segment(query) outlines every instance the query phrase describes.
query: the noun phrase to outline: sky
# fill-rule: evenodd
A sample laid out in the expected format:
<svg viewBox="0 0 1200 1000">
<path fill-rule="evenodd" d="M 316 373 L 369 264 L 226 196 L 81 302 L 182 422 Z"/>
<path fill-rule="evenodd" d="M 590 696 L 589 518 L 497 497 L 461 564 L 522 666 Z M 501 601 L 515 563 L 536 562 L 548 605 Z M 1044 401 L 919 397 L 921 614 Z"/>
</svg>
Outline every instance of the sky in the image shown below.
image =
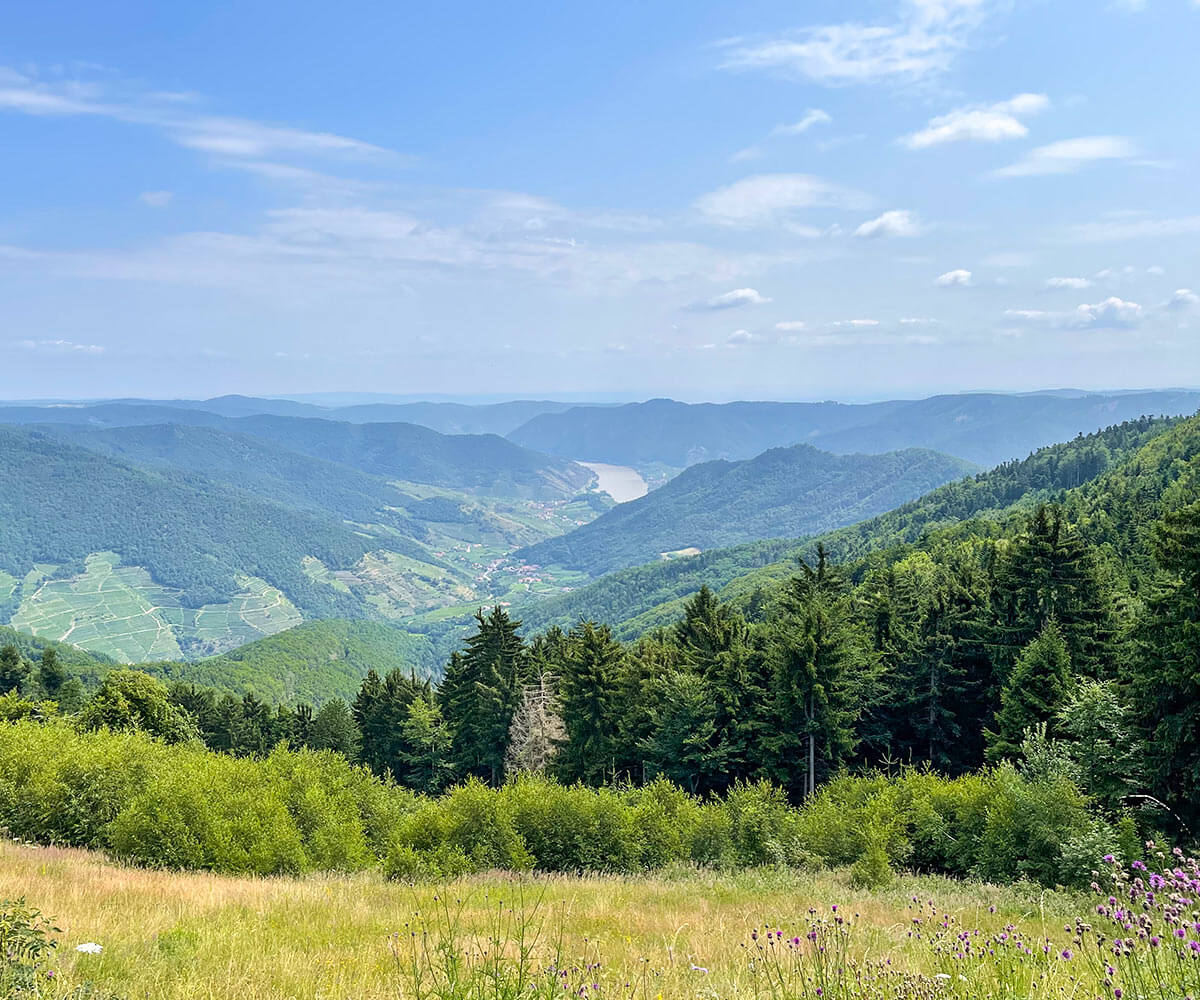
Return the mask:
<svg viewBox="0 0 1200 1000">
<path fill-rule="evenodd" d="M 15 0 L 0 34 L 0 394 L 9 399 L 359 392 L 434 395 L 855 399 L 986 389 L 1200 386 L 1200 2 L 1196 0 L 807 0 L 401 3 L 258 0 L 167 4 L 145 0 Z"/>
</svg>

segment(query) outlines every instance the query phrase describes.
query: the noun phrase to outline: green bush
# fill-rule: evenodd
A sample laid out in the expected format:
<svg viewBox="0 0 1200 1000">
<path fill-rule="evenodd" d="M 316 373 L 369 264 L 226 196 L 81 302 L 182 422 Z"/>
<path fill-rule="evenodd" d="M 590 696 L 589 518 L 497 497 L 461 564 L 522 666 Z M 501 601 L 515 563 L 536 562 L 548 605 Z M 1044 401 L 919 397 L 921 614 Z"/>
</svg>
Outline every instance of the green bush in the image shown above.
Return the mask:
<svg viewBox="0 0 1200 1000">
<path fill-rule="evenodd" d="M 770 783 L 736 784 L 724 798 L 703 802 L 661 779 L 641 788 L 589 788 L 526 775 L 496 790 L 472 779 L 437 798 L 422 796 L 370 775 L 333 752 L 277 748 L 261 760 L 210 752 L 197 742 L 169 744 L 137 731 L 80 732 L 61 719 L 0 723 L 0 825 L 19 838 L 104 849 L 125 860 L 156 866 L 267 874 L 354 870 L 377 865 L 395 879 L 448 877 L 490 869 L 617 873 L 656 869 L 682 862 L 725 867 L 774 864 L 849 867 L 857 885 L 882 886 L 897 867 L 1006 881 L 1026 878 L 1046 884 L 1085 884 L 1104 853 L 1136 853 L 1139 833 L 1130 817 L 1112 824 L 1089 808 L 1089 801 L 1064 774 L 1030 775 L 1008 766 L 951 779 L 926 771 L 837 777 L 797 809 Z"/>
</svg>

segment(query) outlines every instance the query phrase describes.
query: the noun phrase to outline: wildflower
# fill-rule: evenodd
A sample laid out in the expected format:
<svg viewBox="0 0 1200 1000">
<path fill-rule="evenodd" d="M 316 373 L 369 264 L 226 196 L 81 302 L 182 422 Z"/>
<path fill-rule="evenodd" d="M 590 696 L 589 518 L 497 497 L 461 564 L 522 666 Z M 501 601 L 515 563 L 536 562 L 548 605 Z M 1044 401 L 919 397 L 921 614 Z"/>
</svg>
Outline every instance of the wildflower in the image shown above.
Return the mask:
<svg viewBox="0 0 1200 1000">
<path fill-rule="evenodd" d="M 703 974 L 709 974 L 709 968 L 699 966 L 693 963 L 690 966 L 692 971 Z"/>
<path fill-rule="evenodd" d="M 103 949 L 100 944 L 92 942 L 88 942 L 77 945 L 75 950 L 80 953 L 96 955 L 100 954 Z"/>
</svg>

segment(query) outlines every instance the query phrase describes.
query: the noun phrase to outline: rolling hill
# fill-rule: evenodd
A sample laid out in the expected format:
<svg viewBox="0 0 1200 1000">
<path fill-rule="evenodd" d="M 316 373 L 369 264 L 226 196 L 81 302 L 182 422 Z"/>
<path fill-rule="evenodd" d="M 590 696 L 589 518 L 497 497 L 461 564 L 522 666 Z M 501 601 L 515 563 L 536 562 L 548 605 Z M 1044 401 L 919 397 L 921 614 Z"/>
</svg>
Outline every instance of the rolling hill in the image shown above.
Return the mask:
<svg viewBox="0 0 1200 1000">
<path fill-rule="evenodd" d="M 551 454 L 583 460 L 638 466 L 659 463 L 680 467 L 716 459 L 744 460 L 771 448 L 806 443 L 840 454 L 859 452 L 877 453 L 911 447 L 933 448 L 986 467 L 1026 456 L 1036 448 L 1144 415 L 1182 416 L 1200 410 L 1200 392 L 1180 390 L 1103 394 L 1059 392 L 1018 395 L 975 393 L 866 404 L 750 402 L 719 404 L 686 404 L 664 399 L 613 407 L 579 406 L 561 413 L 542 413 L 508 435 L 513 442 Z"/>
<path fill-rule="evenodd" d="M 772 449 L 752 459 L 736 462 L 718 461 L 694 465 L 663 486 L 637 500 L 617 506 L 569 534 L 540 542 L 515 554 L 528 563 L 560 565 L 598 575 L 684 550 L 704 550 L 773 537 L 792 537 L 819 533 L 864 519 L 896 507 L 940 485 L 974 471 L 970 463 L 929 450 L 911 449 L 880 455 L 834 455 L 804 444 Z"/>
<path fill-rule="evenodd" d="M 706 585 L 726 596 L 747 596 L 759 587 L 768 587 L 794 572 L 797 556 L 811 557 L 818 542 L 825 544 L 835 562 L 851 562 L 891 548 L 915 545 L 929 534 L 974 520 L 993 523 L 1042 501 L 1061 500 L 1070 490 L 1078 494 L 1104 476 L 1117 477 L 1120 469 L 1175 442 L 1172 460 L 1182 467 L 1200 464 L 1200 419 L 1139 419 L 1039 450 L 1023 461 L 1008 463 L 970 478 L 948 483 L 913 501 L 885 514 L 817 537 L 763 541 L 709 551 L 689 558 L 654 562 L 618 571 L 565 595 L 524 605 L 516 609 L 531 633 L 553 625 L 569 627 L 582 618 L 608 622 L 625 639 L 676 619 L 682 602 Z M 1155 468 L 1169 463 L 1155 458 Z"/>
<path fill-rule="evenodd" d="M 180 406 L 104 403 L 85 406 L 0 407 L 0 424 L 31 425 L 50 424 L 103 429 L 172 424 L 208 428 L 254 436 L 297 453 L 335 462 L 373 475 L 448 488 L 544 499 L 567 497 L 587 487 L 594 475 L 571 461 L 539 454 L 496 435 L 448 435 L 411 423 L 351 423 L 320 418 L 265 414 L 230 417 Z"/>
<path fill-rule="evenodd" d="M 102 430 L 45 425 L 0 428 L 0 454 L 6 474 L 0 478 L 0 622 L 131 662 L 205 656 L 298 624 L 304 619 L 329 617 L 390 621 L 449 604 L 489 599 L 506 584 L 488 570 L 515 548 L 576 526 L 604 508 L 598 497 L 548 502 L 473 496 L 421 485 L 398 486 L 382 478 L 282 448 L 262 438 L 204 427 L 148 426 Z"/>
</svg>

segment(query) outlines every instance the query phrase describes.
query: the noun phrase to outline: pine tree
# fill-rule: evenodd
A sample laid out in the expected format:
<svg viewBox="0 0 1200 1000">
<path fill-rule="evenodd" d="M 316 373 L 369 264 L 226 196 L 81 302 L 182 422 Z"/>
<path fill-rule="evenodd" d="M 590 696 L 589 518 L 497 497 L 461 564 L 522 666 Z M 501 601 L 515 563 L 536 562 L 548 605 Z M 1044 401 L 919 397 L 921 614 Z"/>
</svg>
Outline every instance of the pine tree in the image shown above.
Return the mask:
<svg viewBox="0 0 1200 1000">
<path fill-rule="evenodd" d="M 30 666 L 23 658 L 17 646 L 10 643 L 0 649 L 0 694 L 8 693 L 15 690 L 19 691 L 30 671 Z"/>
<path fill-rule="evenodd" d="M 480 611 L 476 613 L 477 633 L 467 639 L 467 651 L 452 656 L 438 694 L 439 705 L 453 738 L 455 765 L 459 775 L 474 775 L 495 784 L 502 781 L 509 729 L 527 674 L 527 650 L 518 632 L 521 622 L 510 619 L 505 610 L 497 605 L 487 617 Z"/>
<path fill-rule="evenodd" d="M 360 736 L 349 706 L 341 698 L 334 698 L 325 704 L 315 716 L 311 727 L 310 744 L 313 748 L 332 750 L 352 761 L 357 759 Z"/>
<path fill-rule="evenodd" d="M 579 624 L 570 634 L 559 685 L 561 715 L 566 736 L 560 743 L 555 762 L 556 772 L 562 780 L 601 784 L 614 768 L 618 717 L 614 699 L 616 683 L 625 653 L 621 644 L 614 639 L 608 627 L 588 622 Z"/>
<path fill-rule="evenodd" d="M 876 677 L 875 659 L 852 625 L 843 583 L 821 546 L 815 568 L 802 560 L 801 573 L 789 582 L 782 597 L 783 613 L 771 622 L 766 636 L 766 658 L 771 670 L 771 694 L 774 731 L 764 740 L 771 776 L 794 792 L 808 797 L 816 791 L 818 767 L 828 773 L 847 761 L 856 746 L 855 725 Z"/>
<path fill-rule="evenodd" d="M 409 786 L 428 794 L 440 793 L 449 783 L 453 774 L 450 732 L 430 689 L 426 689 L 414 697 L 408 706 L 402 732 L 405 744 L 403 780 Z"/>
<path fill-rule="evenodd" d="M 996 730 L 988 733 L 988 757 L 993 760 L 1015 757 L 1019 751 L 1026 732 L 1043 724 L 1047 726 L 1046 739 L 1057 737 L 1057 717 L 1069 694 L 1073 683 L 1070 654 L 1063 633 L 1056 620 L 1052 617 L 1047 620 L 1038 636 L 1022 651 L 1001 695 L 1001 707 L 996 716 Z"/>
<path fill-rule="evenodd" d="M 404 727 L 409 715 L 409 709 L 415 699 L 424 693 L 424 683 L 416 680 L 415 675 L 394 668 L 382 680 L 373 668 L 365 677 L 351 709 L 361 737 L 360 758 L 379 776 L 389 772 L 398 777 L 407 755 L 412 749 L 404 734 Z"/>
<path fill-rule="evenodd" d="M 992 605 L 996 611 L 994 649 L 996 670 L 1002 684 L 1006 680 L 1020 651 L 1034 639 L 1052 616 L 1056 620 L 1076 670 L 1083 675 L 1099 677 L 1112 673 L 1112 646 L 1114 631 L 1109 594 L 1100 583 L 1094 554 L 1067 522 L 1060 509 L 1043 504 L 1035 511 L 1009 551 L 998 562 Z"/>
<path fill-rule="evenodd" d="M 55 700 L 67 678 L 67 674 L 58 657 L 56 647 L 48 646 L 43 651 L 37 673 L 37 683 L 44 697 Z"/>
<path fill-rule="evenodd" d="M 1165 516 L 1154 529 L 1154 553 L 1161 572 L 1146 601 L 1145 611 L 1136 629 L 1136 648 L 1130 686 L 1134 710 L 1147 744 L 1147 775 L 1157 796 L 1171 802 L 1185 824 L 1193 830 L 1200 828 L 1200 501 Z"/>
<path fill-rule="evenodd" d="M 652 732 L 643 742 L 643 751 L 652 775 L 661 775 L 697 795 L 711 780 L 711 775 L 722 770 L 723 762 L 716 739 L 715 705 L 709 685 L 700 677 L 690 672 L 671 671 L 655 680 L 657 695 L 652 713 L 654 724 Z"/>
</svg>

